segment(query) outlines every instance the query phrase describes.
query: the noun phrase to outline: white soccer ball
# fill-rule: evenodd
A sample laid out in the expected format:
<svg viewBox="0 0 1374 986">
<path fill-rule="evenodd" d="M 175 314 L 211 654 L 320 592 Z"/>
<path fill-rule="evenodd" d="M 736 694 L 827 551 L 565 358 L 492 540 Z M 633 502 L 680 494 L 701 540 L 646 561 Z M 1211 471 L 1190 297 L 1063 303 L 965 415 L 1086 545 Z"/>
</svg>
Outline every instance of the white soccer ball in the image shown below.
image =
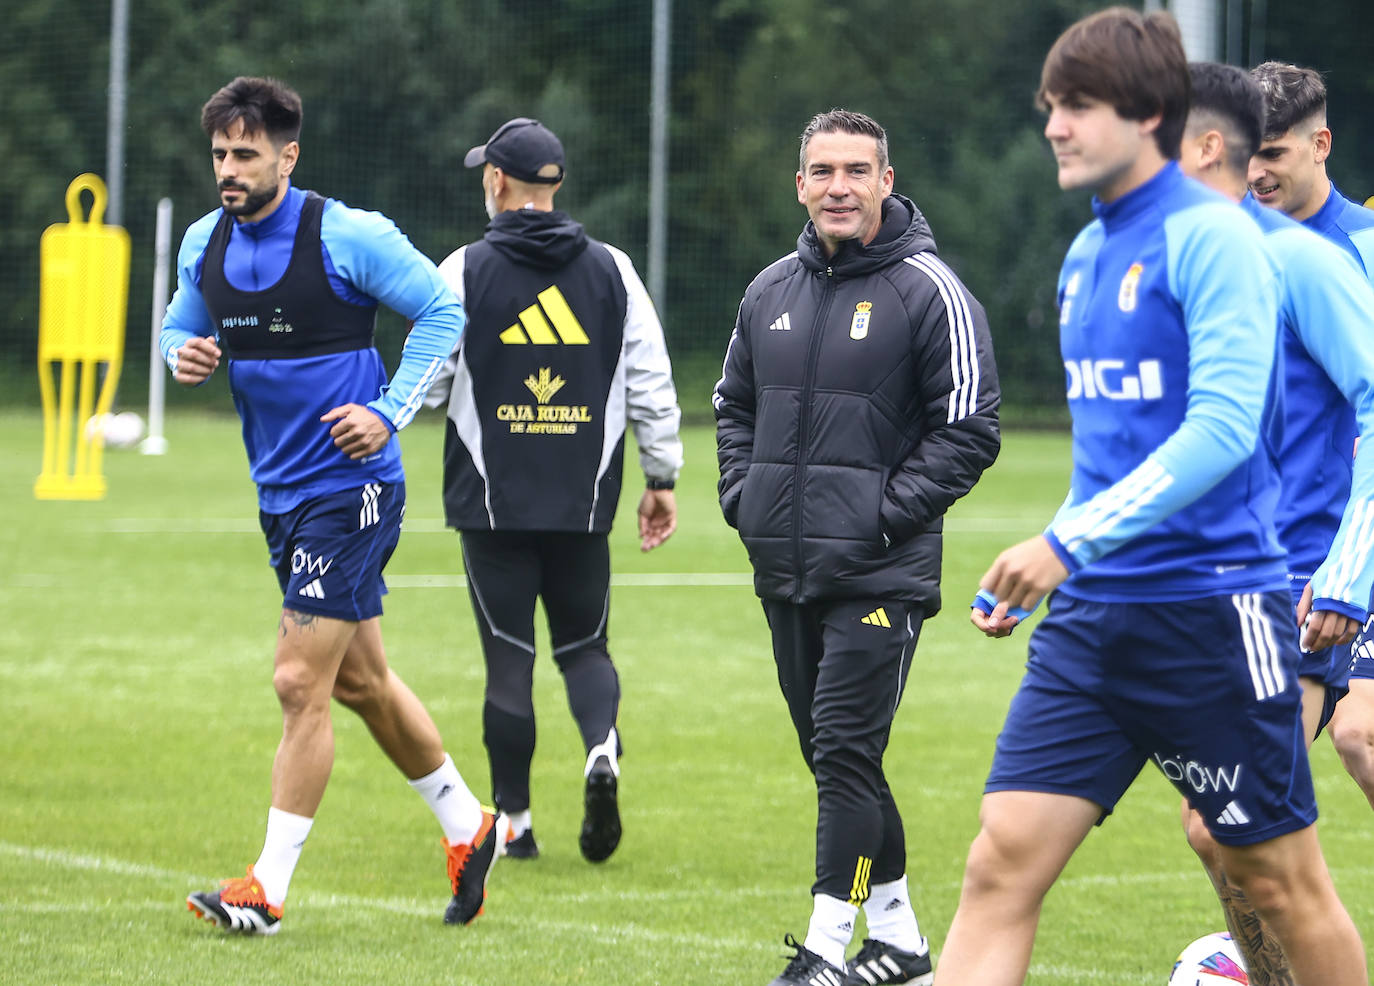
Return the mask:
<svg viewBox="0 0 1374 986">
<path fill-rule="evenodd" d="M 1249 979 L 1238 949 L 1229 933 L 1219 932 L 1204 936 L 1186 946 L 1176 960 L 1167 986 L 1248 986 Z"/>
<path fill-rule="evenodd" d="M 115 448 L 128 448 L 133 446 L 144 436 L 144 422 L 136 412 L 108 413 L 91 417 L 86 424 L 86 433 L 88 440 L 94 441 L 98 436 L 103 436 L 104 445 Z"/>
</svg>

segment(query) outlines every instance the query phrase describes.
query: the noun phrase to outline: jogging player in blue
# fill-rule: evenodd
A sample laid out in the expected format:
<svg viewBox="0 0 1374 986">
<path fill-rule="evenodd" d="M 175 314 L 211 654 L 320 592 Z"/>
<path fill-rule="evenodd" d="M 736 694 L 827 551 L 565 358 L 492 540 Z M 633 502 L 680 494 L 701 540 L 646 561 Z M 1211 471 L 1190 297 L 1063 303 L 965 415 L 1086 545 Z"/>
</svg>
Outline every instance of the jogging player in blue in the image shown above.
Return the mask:
<svg viewBox="0 0 1374 986">
<path fill-rule="evenodd" d="M 1326 162 L 1332 149 L 1332 136 L 1326 121 L 1326 89 L 1320 74 L 1311 69 L 1268 61 L 1251 71 L 1265 98 L 1266 119 L 1264 140 L 1249 166 L 1250 189 L 1262 204 L 1285 213 L 1342 248 L 1358 265 L 1367 278 L 1374 280 L 1374 212 L 1344 197 L 1327 176 Z M 1374 624 L 1370 624 L 1352 647 L 1353 660 L 1348 669 L 1348 689 L 1331 714 L 1328 731 L 1345 767 L 1374 808 Z M 1364 325 L 1365 335 L 1358 348 L 1367 350 L 1374 335 L 1374 311 L 1368 312 Z M 1347 669 L 1336 666 L 1330 674 L 1339 678 Z"/>
<path fill-rule="evenodd" d="M 204 382 L 227 355 L 229 381 L 259 499 L 260 519 L 283 596 L 272 679 L 283 713 L 283 734 L 273 765 L 272 799 L 263 851 L 244 877 L 187 898 L 189 909 L 231 931 L 268 935 L 278 932 L 288 885 L 325 789 L 334 756 L 330 696 L 357 714 L 441 822 L 453 897 L 444 916 L 447 923 L 468 923 L 480 912 L 501 828 L 464 783 L 424 706 L 387 665 L 380 627 L 383 568 L 397 543 L 406 499 L 397 430 L 409 422 L 463 330 L 464 313 L 430 262 L 387 219 L 296 188 L 289 181 L 300 152 L 301 101 L 296 93 L 276 80 L 239 77 L 219 91 L 202 108 L 202 126 L 209 137 L 222 207 L 189 226 L 178 255 L 178 286 L 161 329 L 160 348 L 178 382 L 191 386 Z M 398 368 L 388 384 L 372 336 L 379 301 L 414 322 Z"/>
<path fill-rule="evenodd" d="M 1279 539 L 1288 552 L 1289 580 L 1304 644 L 1298 673 L 1304 694 L 1305 738 L 1311 743 L 1345 690 L 1351 657 L 1349 644 L 1363 624 L 1374 578 L 1371 521 L 1374 516 L 1374 351 L 1368 345 L 1374 290 L 1348 253 L 1275 209 L 1263 208 L 1247 190 L 1247 171 L 1264 133 L 1265 103 L 1260 89 L 1243 69 L 1215 63 L 1191 64 L 1192 97 L 1180 162 L 1183 171 L 1236 202 L 1259 223 L 1279 276 L 1280 338 L 1283 351 L 1282 435 L 1278 440 L 1281 492 L 1276 520 Z M 1190 842 L 1209 872 L 1253 986 L 1273 986 L 1294 981 L 1285 956 L 1245 898 L 1221 870 L 1216 847 L 1197 813 L 1184 811 Z"/>
<path fill-rule="evenodd" d="M 1188 69 L 1176 24 L 1168 15 L 1115 7 L 1081 20 L 1061 35 L 1046 59 L 1039 90 L 1062 189 L 1093 189 L 1097 219 L 1081 232 L 1066 256 L 1060 279 L 1060 332 L 1073 424 L 1073 472 L 1068 499 L 1043 534 L 1002 552 L 980 582 L 991 611 L 973 610 L 973 624 L 989 636 L 1005 636 L 1018 622 L 1008 608 L 1032 609 L 1051 590 L 1050 611 L 1032 633 L 1027 671 L 997 742 L 959 904 L 935 974 L 937 984 L 1015 986 L 1025 979 L 1043 898 L 1087 833 L 1108 814 L 1148 760 L 1153 763 L 1203 817 L 1217 842 L 1225 871 L 1269 922 L 1304 986 L 1367 986 L 1362 941 L 1330 882 L 1315 831 L 1316 806 L 1304 742 L 1297 672 L 1299 646 L 1284 557 L 1272 523 L 1280 482 L 1263 435 L 1277 344 L 1274 277 L 1253 221 L 1226 199 L 1183 176 L 1176 162 L 1189 105 Z"/>
</svg>

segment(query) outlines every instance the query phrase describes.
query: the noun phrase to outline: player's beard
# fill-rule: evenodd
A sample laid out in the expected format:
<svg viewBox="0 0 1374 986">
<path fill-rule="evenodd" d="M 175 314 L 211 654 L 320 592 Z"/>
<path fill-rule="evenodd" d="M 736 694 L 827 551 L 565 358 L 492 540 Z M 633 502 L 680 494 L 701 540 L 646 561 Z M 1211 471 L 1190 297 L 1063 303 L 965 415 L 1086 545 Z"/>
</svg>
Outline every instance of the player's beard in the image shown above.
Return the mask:
<svg viewBox="0 0 1374 986">
<path fill-rule="evenodd" d="M 238 183 L 221 183 L 220 188 L 221 193 L 227 188 L 237 189 L 245 193 L 242 202 L 236 205 L 224 205 L 224 210 L 231 215 L 238 216 L 253 215 L 273 200 L 277 193 L 277 186 L 272 186 L 267 188 L 253 189 Z"/>
</svg>

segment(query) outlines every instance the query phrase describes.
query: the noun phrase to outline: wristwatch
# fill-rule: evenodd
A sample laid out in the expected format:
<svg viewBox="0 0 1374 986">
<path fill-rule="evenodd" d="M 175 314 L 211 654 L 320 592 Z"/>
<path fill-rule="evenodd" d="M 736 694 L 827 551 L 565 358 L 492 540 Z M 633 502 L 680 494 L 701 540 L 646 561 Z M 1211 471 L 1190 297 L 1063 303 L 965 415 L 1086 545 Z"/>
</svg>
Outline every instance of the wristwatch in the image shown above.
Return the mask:
<svg viewBox="0 0 1374 986">
<path fill-rule="evenodd" d="M 671 479 L 658 479 L 650 477 L 646 477 L 646 489 L 653 490 L 665 490 L 670 491 L 675 488 L 675 480 Z"/>
</svg>

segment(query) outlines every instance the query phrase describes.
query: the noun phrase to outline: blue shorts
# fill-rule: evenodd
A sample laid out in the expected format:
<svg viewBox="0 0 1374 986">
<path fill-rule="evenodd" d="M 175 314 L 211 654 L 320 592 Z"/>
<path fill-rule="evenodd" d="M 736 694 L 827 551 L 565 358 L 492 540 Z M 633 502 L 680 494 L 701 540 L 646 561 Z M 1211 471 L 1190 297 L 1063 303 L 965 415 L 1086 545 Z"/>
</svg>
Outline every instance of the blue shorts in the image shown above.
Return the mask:
<svg viewBox="0 0 1374 986">
<path fill-rule="evenodd" d="M 1348 666 L 1348 678 L 1374 679 L 1374 616 L 1371 616 L 1350 646 L 1350 662 Z"/>
<path fill-rule="evenodd" d="M 1332 717 L 1336 703 L 1349 691 L 1347 683 L 1351 673 L 1352 651 L 1355 642 L 1322 649 L 1317 651 L 1300 653 L 1298 674 L 1324 685 L 1324 703 L 1316 733 L 1318 737 Z M 1295 611 L 1307 582 L 1302 580 L 1290 584 Z"/>
<path fill-rule="evenodd" d="M 1217 841 L 1238 846 L 1261 842 L 1311 825 L 1318 816 L 1301 721 L 1301 692 L 1297 679 L 1298 641 L 1289 593 L 1280 590 L 1160 603 L 1098 603 L 1055 592 L 1050 609 L 1031 635 L 1027 670 L 997 742 L 986 791 L 1032 791 L 1070 795 L 1091 800 L 1109 814 L 1146 762 L 1151 761 L 1201 815 Z"/>
<path fill-rule="evenodd" d="M 405 484 L 373 484 L 309 500 L 285 514 L 260 513 L 260 522 L 283 595 L 283 608 L 357 623 L 382 614 L 381 598 L 387 591 L 381 574 L 398 542 L 405 505 Z"/>
</svg>

